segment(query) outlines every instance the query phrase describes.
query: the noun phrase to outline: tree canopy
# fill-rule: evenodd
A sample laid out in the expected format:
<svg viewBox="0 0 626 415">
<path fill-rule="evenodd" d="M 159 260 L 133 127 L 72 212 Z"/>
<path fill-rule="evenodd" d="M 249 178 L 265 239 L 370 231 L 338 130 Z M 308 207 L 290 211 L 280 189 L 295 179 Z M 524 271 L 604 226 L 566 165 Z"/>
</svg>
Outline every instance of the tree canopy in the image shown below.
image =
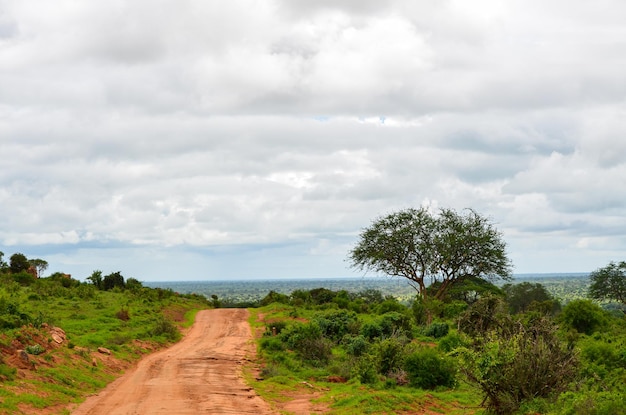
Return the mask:
<svg viewBox="0 0 626 415">
<path fill-rule="evenodd" d="M 423 207 L 419 209 L 405 209 L 374 220 L 370 226 L 362 231 L 358 243 L 350 252 L 349 258 L 354 268 L 406 278 L 424 299 L 431 295 L 437 299 L 441 299 L 452 285 L 462 282 L 470 278 L 478 278 L 492 281 L 499 279 L 511 280 L 511 265 L 506 253 L 506 245 L 500 234 L 489 220 L 470 209 L 460 213 L 450 209 L 441 209 L 436 215 Z M 433 283 L 439 283 L 436 292 L 429 294 L 426 288 Z"/>
<path fill-rule="evenodd" d="M 20 253 L 14 253 L 10 258 L 10 269 L 11 273 L 15 274 L 19 273 L 23 271 L 27 271 L 30 267 L 30 263 L 25 255 Z"/>
<path fill-rule="evenodd" d="M 519 313 L 533 310 L 537 311 L 542 310 L 549 312 L 556 312 L 561 307 L 558 302 L 547 290 L 541 283 L 522 282 L 518 284 L 505 284 L 502 288 L 505 294 L 507 302 L 512 313 Z"/>
<path fill-rule="evenodd" d="M 591 273 L 590 277 L 591 283 L 589 290 L 589 297 L 599 300 L 614 300 L 626 304 L 626 262 L 622 261 L 618 263 L 612 262 L 606 266 Z"/>
</svg>

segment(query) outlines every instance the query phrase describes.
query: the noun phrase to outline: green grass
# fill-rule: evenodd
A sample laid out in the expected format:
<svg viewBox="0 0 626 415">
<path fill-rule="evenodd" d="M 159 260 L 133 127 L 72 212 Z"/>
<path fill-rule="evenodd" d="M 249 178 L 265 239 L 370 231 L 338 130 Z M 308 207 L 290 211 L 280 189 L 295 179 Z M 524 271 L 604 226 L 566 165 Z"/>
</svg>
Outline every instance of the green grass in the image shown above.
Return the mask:
<svg viewBox="0 0 626 415">
<path fill-rule="evenodd" d="M 474 414 L 478 415 L 484 413 L 479 407 L 481 401 L 481 393 L 467 384 L 461 384 L 455 388 L 430 391 L 426 391 L 381 380 L 371 385 L 365 385 L 354 379 L 344 383 L 332 383 L 327 381 L 328 377 L 344 370 L 341 365 L 350 364 L 344 348 L 334 347 L 331 365 L 309 365 L 299 360 L 291 350 L 262 350 L 259 345 L 259 354 L 263 368 L 261 375 L 265 380 L 256 380 L 248 373 L 247 382 L 266 400 L 275 404 L 278 408 L 293 395 L 301 395 L 313 391 L 312 400 L 328 408 L 329 414 L 341 415 L 356 414 L 377 414 L 418 413 L 425 409 L 437 413 L 457 415 Z M 293 307 L 279 304 L 272 304 L 258 309 L 251 309 L 249 322 L 253 328 L 265 330 L 266 324 L 260 320 L 261 315 L 266 321 L 295 320 L 310 320 L 320 311 L 301 308 L 295 311 Z M 377 316 L 363 315 L 361 320 L 372 321 Z M 434 339 L 424 336 L 421 340 L 432 343 Z"/>
<path fill-rule="evenodd" d="M 7 347 L 14 341 L 19 341 L 26 350 L 33 352 L 29 356 L 34 365 L 27 379 L 15 375 L 14 369 L 3 362 L 0 354 L 0 414 L 25 414 L 30 409 L 54 408 L 55 413 L 70 413 L 65 408 L 68 404 L 82 401 L 86 396 L 103 388 L 119 374 L 119 370 L 110 370 L 101 364 L 93 365 L 91 354 L 100 346 L 112 350 L 115 358 L 129 364 L 147 353 L 147 349 L 135 339 L 150 344 L 150 350 L 166 345 L 179 336 L 177 326 L 190 327 L 199 309 L 208 308 L 208 303 L 199 298 L 177 295 L 172 292 L 154 290 L 146 288 L 138 292 L 116 290 L 108 291 L 98 291 L 85 284 L 67 288 L 44 279 L 28 287 L 17 287 L 12 284 L 0 285 L 0 301 L 18 305 L 20 313 L 30 316 L 41 316 L 40 320 L 52 326 L 61 327 L 66 333 L 67 341 L 59 347 L 52 348 L 52 341 L 47 330 L 30 327 L 0 330 L 0 343 Z M 174 329 L 175 333 L 158 334 L 154 328 L 163 327 L 164 321 L 168 329 Z M 170 322 L 170 315 L 181 321 Z"/>
</svg>

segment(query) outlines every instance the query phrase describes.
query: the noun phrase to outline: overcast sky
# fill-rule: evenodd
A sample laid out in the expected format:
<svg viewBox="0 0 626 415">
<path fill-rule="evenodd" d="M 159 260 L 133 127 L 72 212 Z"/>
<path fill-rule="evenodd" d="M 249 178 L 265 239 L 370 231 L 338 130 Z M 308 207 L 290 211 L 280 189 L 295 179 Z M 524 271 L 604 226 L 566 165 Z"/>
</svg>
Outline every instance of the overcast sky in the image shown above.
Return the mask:
<svg viewBox="0 0 626 415">
<path fill-rule="evenodd" d="M 146 281 L 257 278 L 359 276 L 345 260 L 361 229 L 378 216 L 408 207 L 471 208 L 490 219 L 503 234 L 516 273 L 587 272 L 626 257 L 626 2 L 615 0 L 424 1 L 420 0 L 358 1 L 125 0 L 105 1 L 54 0 L 0 0 L 0 249 L 7 257 L 16 252 L 49 261 L 48 273 L 62 270 L 82 280 L 97 269 Z"/>
</svg>

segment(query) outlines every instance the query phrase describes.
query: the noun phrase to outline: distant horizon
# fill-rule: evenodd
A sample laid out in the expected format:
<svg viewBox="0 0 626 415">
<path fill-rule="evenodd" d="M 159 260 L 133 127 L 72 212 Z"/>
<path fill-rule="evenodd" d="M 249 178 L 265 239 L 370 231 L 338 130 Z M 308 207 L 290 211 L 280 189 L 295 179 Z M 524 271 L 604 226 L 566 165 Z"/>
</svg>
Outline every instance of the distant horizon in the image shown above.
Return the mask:
<svg viewBox="0 0 626 415">
<path fill-rule="evenodd" d="M 335 280 L 348 279 L 352 280 L 367 279 L 393 279 L 400 280 L 404 279 L 400 277 L 393 277 L 381 275 L 368 275 L 364 276 L 348 276 L 326 277 L 280 277 L 272 278 L 254 277 L 219 279 L 200 279 L 178 280 L 143 280 L 142 283 L 173 283 L 177 284 L 182 283 L 213 282 L 252 282 L 275 281 L 316 280 L 320 281 L 327 280 Z M 587 272 L 556 272 L 534 273 L 525 273 L 513 274 L 513 279 L 522 278 L 538 278 L 544 276 L 548 277 L 571 276 L 584 276 L 589 275 L 591 271 Z"/>
</svg>

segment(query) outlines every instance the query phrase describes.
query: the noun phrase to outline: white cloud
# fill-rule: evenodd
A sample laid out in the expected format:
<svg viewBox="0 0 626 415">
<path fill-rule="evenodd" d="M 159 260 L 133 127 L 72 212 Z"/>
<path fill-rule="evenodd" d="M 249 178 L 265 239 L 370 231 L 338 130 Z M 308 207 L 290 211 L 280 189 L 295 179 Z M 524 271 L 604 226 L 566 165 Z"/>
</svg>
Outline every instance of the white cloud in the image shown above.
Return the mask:
<svg viewBox="0 0 626 415">
<path fill-rule="evenodd" d="M 602 7 L 582 2 L 410 1 L 371 2 L 213 1 L 56 2 L 11 0 L 3 2 L 0 23 L 0 240 L 4 253 L 19 249 L 45 258 L 47 252 L 59 266 L 84 270 L 100 256 L 124 269 L 136 258 L 159 279 L 172 276 L 166 263 L 176 254 L 199 266 L 188 279 L 218 274 L 241 277 L 276 273 L 327 276 L 348 274 L 343 256 L 359 231 L 378 215 L 427 202 L 434 206 L 474 209 L 492 218 L 507 236 L 518 271 L 591 270 L 623 253 L 626 147 L 623 135 L 626 31 L 619 17 L 624 5 L 610 0 Z M 149 267 L 150 254 L 160 258 L 156 267 Z M 234 266 L 224 265 L 240 255 Z"/>
</svg>

